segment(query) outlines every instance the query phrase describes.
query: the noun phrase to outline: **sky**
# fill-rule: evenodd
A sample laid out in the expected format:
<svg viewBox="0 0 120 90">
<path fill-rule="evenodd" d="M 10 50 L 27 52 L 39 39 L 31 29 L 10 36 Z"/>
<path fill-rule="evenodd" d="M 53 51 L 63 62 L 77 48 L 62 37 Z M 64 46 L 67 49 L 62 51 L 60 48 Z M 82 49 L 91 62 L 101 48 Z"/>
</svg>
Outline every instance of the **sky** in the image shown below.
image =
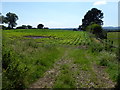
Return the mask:
<svg viewBox="0 0 120 90">
<path fill-rule="evenodd" d="M 103 25 L 104 27 L 109 26 L 118 26 L 118 2 L 111 2 L 105 1 L 101 0 L 103 1 L 84 2 L 11 2 L 13 1 L 9 2 L 6 1 L 2 2 L 2 13 L 4 16 L 9 12 L 14 13 L 18 16 L 19 20 L 17 22 L 17 26 L 26 25 L 32 25 L 33 27 L 37 27 L 38 24 L 42 24 L 46 27 L 53 28 L 78 28 L 78 26 L 82 24 L 82 20 L 87 12 L 87 11 L 93 9 L 91 8 L 96 8 L 100 10 L 104 13 L 104 19 L 103 17 L 104 25 Z"/>
</svg>

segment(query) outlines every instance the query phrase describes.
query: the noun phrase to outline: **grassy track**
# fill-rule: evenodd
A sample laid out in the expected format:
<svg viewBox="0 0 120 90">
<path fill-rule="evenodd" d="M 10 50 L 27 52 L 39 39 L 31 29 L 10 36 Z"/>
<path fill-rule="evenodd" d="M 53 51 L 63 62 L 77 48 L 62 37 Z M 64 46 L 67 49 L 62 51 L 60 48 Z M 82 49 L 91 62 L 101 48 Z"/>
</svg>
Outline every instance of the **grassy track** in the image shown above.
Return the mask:
<svg viewBox="0 0 120 90">
<path fill-rule="evenodd" d="M 86 88 L 94 87 L 98 87 L 100 88 L 105 87 L 109 88 L 114 87 L 115 84 L 117 79 L 118 72 L 117 53 L 116 55 L 117 48 L 106 48 L 103 43 L 100 42 L 94 38 L 90 38 L 88 34 L 85 32 L 79 31 L 57 30 L 34 29 L 26 30 L 28 29 L 24 30 L 7 30 L 3 31 L 3 85 L 3 89 L 14 88 L 25 88 L 27 87 L 42 88 L 46 87 L 51 88 L 79 88 L 88 87 Z M 109 33 L 108 37 L 112 37 Z M 117 44 L 115 40 L 115 45 L 119 45 Z"/>
</svg>

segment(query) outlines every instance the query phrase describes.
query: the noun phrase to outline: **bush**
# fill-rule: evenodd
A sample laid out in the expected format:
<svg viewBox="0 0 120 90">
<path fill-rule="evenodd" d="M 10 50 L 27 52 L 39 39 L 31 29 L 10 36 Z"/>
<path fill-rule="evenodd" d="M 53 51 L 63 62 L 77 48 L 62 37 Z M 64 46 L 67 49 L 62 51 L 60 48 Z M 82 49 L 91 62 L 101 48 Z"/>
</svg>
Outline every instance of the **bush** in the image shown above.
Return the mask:
<svg viewBox="0 0 120 90">
<path fill-rule="evenodd" d="M 3 86 L 2 84 L 3 90 L 11 89 L 10 88 L 14 90 L 14 89 L 25 88 L 25 84 L 24 83 L 26 82 L 22 81 L 25 79 L 23 79 L 26 73 L 25 73 L 27 69 L 27 67 L 25 67 L 22 69 L 20 68 L 22 64 L 20 64 L 20 61 L 17 54 L 12 50 L 3 48 L 3 58 L 2 62 L 4 62 L 2 64 L 3 68 L 2 66 L 3 70 L 3 82 L 2 80 Z"/>
<path fill-rule="evenodd" d="M 90 44 L 90 47 L 91 51 L 97 53 L 95 52 L 100 52 L 104 50 L 104 46 L 101 44 L 93 42 L 93 43 Z"/>
<path fill-rule="evenodd" d="M 87 25 L 86 31 L 91 32 L 89 33 L 95 34 L 96 38 L 105 39 L 107 38 L 107 33 L 104 31 L 103 30 L 101 26 L 97 24 L 92 24 L 88 26 Z"/>
<path fill-rule="evenodd" d="M 108 65 L 112 62 L 117 62 L 115 61 L 116 59 L 116 55 L 113 53 L 102 51 L 101 53 L 100 51 L 99 64 L 102 66 L 110 66 Z"/>
</svg>

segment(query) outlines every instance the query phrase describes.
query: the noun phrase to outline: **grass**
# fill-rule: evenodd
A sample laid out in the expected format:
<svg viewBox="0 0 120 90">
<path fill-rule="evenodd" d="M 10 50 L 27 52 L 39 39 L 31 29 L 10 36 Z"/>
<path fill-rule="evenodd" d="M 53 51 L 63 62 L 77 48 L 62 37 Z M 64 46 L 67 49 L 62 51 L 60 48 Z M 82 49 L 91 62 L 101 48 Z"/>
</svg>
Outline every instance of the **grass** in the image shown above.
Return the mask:
<svg viewBox="0 0 120 90">
<path fill-rule="evenodd" d="M 120 32 L 108 32 L 107 35 L 108 40 L 113 41 L 113 45 L 118 46 L 119 46 L 120 39 L 120 35 L 119 37 Z"/>
<path fill-rule="evenodd" d="M 106 71 L 109 73 L 110 77 L 111 78 L 113 79 L 111 80 L 117 81 L 118 71 L 118 62 L 117 57 L 115 53 L 112 53 L 104 51 L 102 52 L 100 52 L 100 56 L 98 57 L 99 65 L 108 67 L 106 69 Z"/>
<path fill-rule="evenodd" d="M 34 81 L 38 78 L 42 77 L 45 71 L 52 67 L 52 66 L 56 60 L 57 60 L 63 55 L 63 51 L 62 48 L 53 47 L 42 46 L 44 47 L 39 47 L 39 45 L 35 45 L 37 44 L 33 41 L 26 41 L 28 42 L 14 40 L 14 41 L 9 40 L 9 38 L 6 38 L 5 43 L 3 40 L 3 87 L 4 89 L 12 87 L 15 88 L 20 88 L 18 87 L 24 88 L 30 84 L 30 83 Z M 11 84 L 11 81 L 15 81 L 13 82 Z M 24 81 L 21 81 L 22 80 Z"/>
<path fill-rule="evenodd" d="M 71 59 L 73 63 L 74 64 L 78 66 L 78 69 L 85 71 L 91 71 L 92 76 L 92 80 L 94 81 L 96 80 L 95 75 L 92 70 L 92 66 L 95 62 L 96 63 L 101 66 L 105 66 L 106 67 L 106 71 L 109 75 L 111 79 L 115 81 L 117 80 L 118 72 L 117 53 L 116 55 L 117 49 L 113 49 L 112 51 L 110 47 L 108 47 L 106 51 L 105 49 L 105 45 L 101 43 L 96 40 L 97 39 L 90 38 L 86 32 L 78 31 L 59 30 L 31 29 L 30 30 L 24 29 L 18 30 L 4 30 L 3 33 L 3 48 L 2 52 L 3 62 L 3 89 L 5 90 L 9 88 L 24 88 L 28 87 L 31 83 L 35 82 L 38 78 L 43 77 L 44 73 L 49 69 L 52 68 L 53 64 L 62 57 L 64 56 L 66 50 L 68 53 L 67 57 Z M 75 72 L 69 70 L 71 66 L 67 63 L 68 64 L 63 64 L 61 67 L 61 72 L 56 79 L 56 84 L 52 87 L 57 88 L 75 88 L 76 86 L 76 82 L 74 77 L 73 79 L 73 74 L 75 74 Z M 23 37 L 25 36 L 51 36 L 51 38 L 38 38 L 36 39 Z M 108 37 L 112 37 L 116 36 L 114 31 L 113 33 L 108 33 Z M 114 45 L 118 45 L 117 40 L 117 38 L 114 42 Z"/>
<path fill-rule="evenodd" d="M 75 45 L 78 43 L 79 46 L 79 43 L 84 42 L 84 44 L 88 43 L 85 41 L 89 41 L 89 39 L 86 34 L 85 32 L 79 32 L 66 30 L 62 31 L 64 30 L 46 30 L 42 29 L 44 30 L 37 29 L 33 30 L 35 29 L 25 30 L 20 29 L 22 30 L 20 30 L 6 30 L 3 32 L 3 36 L 11 38 L 13 40 L 17 39 L 17 40 L 21 39 L 30 40 L 33 38 L 27 38 L 23 36 L 51 36 L 51 38 L 42 38 L 34 39 L 35 42 L 41 42 L 41 44 L 48 44 L 52 45 L 50 44 L 57 45 L 64 45 L 62 44 L 67 45 L 65 44 L 70 45 L 72 45 L 70 44 Z M 80 41 L 76 39 L 80 37 L 81 37 L 81 42 L 78 42 Z M 87 38 L 84 38 L 85 37 Z"/>
<path fill-rule="evenodd" d="M 65 65 L 61 66 L 61 70 L 62 68 L 61 72 L 57 78 L 55 83 L 53 87 L 54 88 L 75 88 L 76 87 L 75 83 L 75 79 L 73 78 L 72 73 L 69 69 L 70 68 L 68 64 L 63 64 Z"/>
</svg>

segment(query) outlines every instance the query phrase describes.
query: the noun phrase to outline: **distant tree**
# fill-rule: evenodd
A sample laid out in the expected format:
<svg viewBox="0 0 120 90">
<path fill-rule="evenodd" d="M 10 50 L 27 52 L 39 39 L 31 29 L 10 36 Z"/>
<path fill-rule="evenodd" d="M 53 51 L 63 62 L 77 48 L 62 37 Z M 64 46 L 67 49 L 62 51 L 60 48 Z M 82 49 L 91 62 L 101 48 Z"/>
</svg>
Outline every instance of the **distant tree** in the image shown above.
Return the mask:
<svg viewBox="0 0 120 90">
<path fill-rule="evenodd" d="M 38 29 L 34 27 L 33 27 L 32 29 Z"/>
<path fill-rule="evenodd" d="M 24 29 L 28 29 L 29 28 L 25 25 L 22 25 L 23 30 Z"/>
<path fill-rule="evenodd" d="M 0 24 L 2 24 L 6 22 L 5 18 L 2 14 L 1 12 L 0 15 Z M 2 25 L 0 25 L 0 29 L 6 30 L 8 28 L 6 26 Z"/>
<path fill-rule="evenodd" d="M 21 26 L 17 26 L 19 27 L 16 27 L 16 29 L 25 29 Z"/>
<path fill-rule="evenodd" d="M 3 20 L 4 16 L 0 13 L 0 24 L 4 23 L 3 22 Z"/>
<path fill-rule="evenodd" d="M 79 25 L 78 30 L 81 31 L 82 30 L 81 25 Z"/>
<path fill-rule="evenodd" d="M 84 19 L 82 19 L 82 23 L 81 27 L 84 31 L 85 30 L 87 26 L 91 24 L 92 22 L 98 24 L 99 25 L 103 25 L 103 20 L 102 22 L 103 15 L 102 11 L 97 9 L 98 8 L 92 8 L 92 9 L 88 11 L 84 17 Z"/>
<path fill-rule="evenodd" d="M 78 31 L 75 27 L 73 30 L 74 31 Z"/>
<path fill-rule="evenodd" d="M 0 13 L 0 24 L 7 23 L 7 21 L 5 17 Z"/>
<path fill-rule="evenodd" d="M 30 25 L 23 25 L 16 28 L 17 29 L 32 29 L 32 26 Z"/>
<path fill-rule="evenodd" d="M 2 29 L 2 25 L 0 25 L 0 29 Z"/>
<path fill-rule="evenodd" d="M 32 26 L 31 25 L 27 25 L 28 30 L 29 29 L 32 29 Z"/>
<path fill-rule="evenodd" d="M 10 13 L 10 12 L 6 14 L 6 18 L 5 16 L 3 20 L 5 21 L 3 22 L 8 24 L 8 28 L 10 29 L 14 29 L 12 28 L 15 27 L 17 25 L 16 21 L 18 20 L 18 16 L 14 13 Z"/>
<path fill-rule="evenodd" d="M 40 24 L 36 27 L 39 29 L 43 29 L 44 25 L 42 24 Z"/>
<path fill-rule="evenodd" d="M 50 29 L 48 27 L 44 27 L 44 29 Z"/>
<path fill-rule="evenodd" d="M 23 26 L 19 26 L 15 29 L 27 29 L 27 26 L 25 25 L 21 25 Z"/>
<path fill-rule="evenodd" d="M 6 26 L 2 25 L 1 24 L 2 30 L 6 30 L 8 28 Z"/>
</svg>

